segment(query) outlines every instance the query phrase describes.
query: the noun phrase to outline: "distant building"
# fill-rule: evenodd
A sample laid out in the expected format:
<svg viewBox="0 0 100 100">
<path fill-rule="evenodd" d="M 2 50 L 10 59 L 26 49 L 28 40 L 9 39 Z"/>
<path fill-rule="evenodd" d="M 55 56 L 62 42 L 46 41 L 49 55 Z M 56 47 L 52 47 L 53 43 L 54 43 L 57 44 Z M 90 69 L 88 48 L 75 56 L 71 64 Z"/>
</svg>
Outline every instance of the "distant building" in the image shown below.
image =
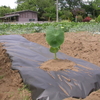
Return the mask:
<svg viewBox="0 0 100 100">
<path fill-rule="evenodd" d="M 10 13 L 5 15 L 6 16 L 0 17 L 0 21 L 5 22 L 24 22 L 37 21 L 38 19 L 37 14 L 38 13 L 30 10 L 26 10 L 22 11 L 19 11 Z"/>
</svg>

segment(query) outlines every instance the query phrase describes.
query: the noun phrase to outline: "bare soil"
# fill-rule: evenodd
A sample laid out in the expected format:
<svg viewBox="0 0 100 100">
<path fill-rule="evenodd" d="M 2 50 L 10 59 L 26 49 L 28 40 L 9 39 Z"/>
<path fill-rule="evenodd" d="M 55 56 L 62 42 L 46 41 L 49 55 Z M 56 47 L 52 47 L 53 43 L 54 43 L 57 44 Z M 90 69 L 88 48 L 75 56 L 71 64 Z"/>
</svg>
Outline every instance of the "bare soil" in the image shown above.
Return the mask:
<svg viewBox="0 0 100 100">
<path fill-rule="evenodd" d="M 49 60 L 41 64 L 40 68 L 46 71 L 56 71 L 68 69 L 72 70 L 76 70 L 74 66 L 75 66 L 75 63 L 70 61 L 66 59 L 65 60 L 59 59 L 51 59 L 53 60 Z M 66 65 L 66 66 L 65 67 L 65 65 Z"/>
<path fill-rule="evenodd" d="M 76 33 L 65 33 L 65 40 L 61 47 L 61 49 L 60 51 L 68 55 L 73 57 L 82 59 L 90 62 L 94 64 L 95 64 L 100 67 L 100 48 L 99 50 L 100 44 L 100 35 L 96 34 L 97 35 L 90 34 L 92 33 L 83 32 L 80 32 Z M 6 50 L 3 50 L 2 45 L 0 42 L 0 100 L 31 100 L 31 94 L 25 89 L 23 84 L 22 79 L 20 76 L 19 72 L 16 70 L 12 70 L 11 67 L 11 61 L 8 54 L 6 54 Z M 40 44 L 46 47 L 49 47 L 45 40 L 45 34 L 43 33 L 36 33 L 32 34 L 27 34 L 21 35 L 30 41 Z M 93 92 L 90 95 L 84 99 L 67 98 L 63 100 L 100 100 L 100 90 L 97 91 Z M 45 70 L 50 71 L 48 70 L 53 70 L 57 71 L 58 70 L 62 70 L 65 68 L 61 68 L 59 69 L 57 66 L 59 66 L 59 64 L 55 67 L 57 68 L 54 67 L 54 69 L 49 69 L 52 67 L 44 67 Z M 49 65 L 53 62 L 52 61 L 48 61 Z M 73 64 L 71 63 L 69 63 L 70 66 L 73 66 Z M 44 63 L 44 65 L 42 67 L 46 65 Z M 72 68 L 74 67 L 70 67 Z M 53 61 L 54 63 L 54 60 Z M 47 62 L 46 63 L 47 65 Z M 27 98 L 29 99 L 26 99 Z"/>
<path fill-rule="evenodd" d="M 25 87 L 24 84 L 22 82 L 22 77 L 21 79 L 20 75 L 17 70 L 12 70 L 11 67 L 11 59 L 10 59 L 8 54 L 6 54 L 6 49 L 5 51 L 2 47 L 2 45 L 0 42 L 0 100 L 26 100 L 22 98 L 30 98 L 31 95 L 30 95 L 28 91 L 23 88 Z M 27 99 L 30 100 L 32 99 Z"/>
</svg>

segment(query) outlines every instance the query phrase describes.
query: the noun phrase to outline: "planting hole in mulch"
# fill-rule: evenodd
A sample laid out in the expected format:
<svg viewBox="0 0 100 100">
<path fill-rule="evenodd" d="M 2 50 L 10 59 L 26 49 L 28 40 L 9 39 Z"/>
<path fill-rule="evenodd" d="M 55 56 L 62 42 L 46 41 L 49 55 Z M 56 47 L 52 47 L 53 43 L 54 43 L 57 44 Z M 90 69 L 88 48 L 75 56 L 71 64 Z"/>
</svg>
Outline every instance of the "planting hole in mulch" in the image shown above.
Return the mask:
<svg viewBox="0 0 100 100">
<path fill-rule="evenodd" d="M 53 71 L 66 70 L 66 69 L 75 70 L 73 71 L 78 70 L 74 67 L 75 65 L 75 63 L 66 59 L 65 60 L 61 59 L 51 59 L 53 60 L 49 60 L 41 64 L 40 68 L 46 71 Z"/>
</svg>

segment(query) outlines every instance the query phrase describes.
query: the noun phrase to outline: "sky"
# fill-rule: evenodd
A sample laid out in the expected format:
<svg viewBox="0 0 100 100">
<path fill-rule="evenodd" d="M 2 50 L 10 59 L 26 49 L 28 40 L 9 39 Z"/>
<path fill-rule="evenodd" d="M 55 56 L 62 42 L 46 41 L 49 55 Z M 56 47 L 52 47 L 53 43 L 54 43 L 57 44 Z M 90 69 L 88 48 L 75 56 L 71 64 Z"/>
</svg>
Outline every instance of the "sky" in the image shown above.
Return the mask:
<svg viewBox="0 0 100 100">
<path fill-rule="evenodd" d="M 10 6 L 11 9 L 16 8 L 17 4 L 15 2 L 18 0 L 0 0 L 0 6 L 5 6 L 3 5 L 8 6 Z"/>
<path fill-rule="evenodd" d="M 18 0 L 0 0 L 0 6 L 5 6 L 3 5 L 10 6 L 11 10 L 12 9 L 16 8 L 17 4 L 15 2 Z M 83 0 L 86 1 L 87 1 L 87 0 Z M 89 0 L 90 1 L 92 0 Z"/>
</svg>

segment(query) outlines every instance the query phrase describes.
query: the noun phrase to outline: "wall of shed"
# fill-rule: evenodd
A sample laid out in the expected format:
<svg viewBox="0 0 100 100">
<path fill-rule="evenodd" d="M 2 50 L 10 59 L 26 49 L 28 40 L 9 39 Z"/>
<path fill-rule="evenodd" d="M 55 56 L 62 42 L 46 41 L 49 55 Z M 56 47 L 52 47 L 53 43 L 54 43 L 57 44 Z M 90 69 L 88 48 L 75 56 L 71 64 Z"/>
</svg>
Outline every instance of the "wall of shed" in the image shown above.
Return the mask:
<svg viewBox="0 0 100 100">
<path fill-rule="evenodd" d="M 39 20 L 37 18 L 37 13 L 31 12 L 21 12 L 19 17 L 18 22 L 24 22 L 35 21 Z"/>
</svg>

